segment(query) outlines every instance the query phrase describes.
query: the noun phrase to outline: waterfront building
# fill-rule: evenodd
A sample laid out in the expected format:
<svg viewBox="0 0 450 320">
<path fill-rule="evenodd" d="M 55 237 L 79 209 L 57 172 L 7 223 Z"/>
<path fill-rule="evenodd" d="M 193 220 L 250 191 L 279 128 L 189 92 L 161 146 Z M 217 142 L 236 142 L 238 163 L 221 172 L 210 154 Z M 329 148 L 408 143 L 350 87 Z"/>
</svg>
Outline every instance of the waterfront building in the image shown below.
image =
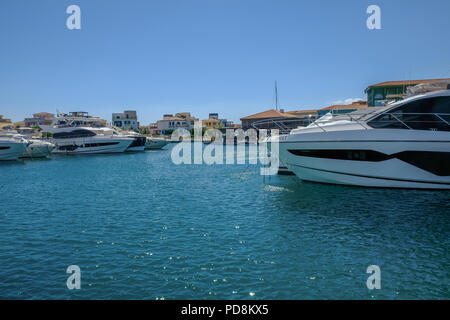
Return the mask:
<svg viewBox="0 0 450 320">
<path fill-rule="evenodd" d="M 188 112 L 183 112 L 179 113 L 176 113 L 174 117 L 172 114 L 167 114 L 163 115 L 163 120 L 158 120 L 156 124 L 157 128 L 158 134 L 166 134 L 170 133 L 174 130 L 181 128 L 185 129 L 189 131 L 194 127 L 195 122 L 199 120 L 198 118 L 194 117 Z"/>
<path fill-rule="evenodd" d="M 318 110 L 316 109 L 308 109 L 310 110 L 306 110 L 290 111 L 286 113 L 293 115 L 299 119 L 298 123 L 296 120 L 296 124 L 298 124 L 301 126 L 307 126 L 318 118 Z"/>
<path fill-rule="evenodd" d="M 23 121 L 18 121 L 20 122 L 15 122 L 12 124 L 14 129 L 16 130 L 20 128 L 20 129 L 24 129 L 26 126 L 25 127 L 25 122 Z"/>
<path fill-rule="evenodd" d="M 52 122 L 55 116 L 54 114 L 45 112 L 41 112 L 39 113 L 35 113 L 32 118 L 25 118 L 24 121 L 24 126 L 27 127 L 33 127 L 41 125 L 50 125 Z"/>
<path fill-rule="evenodd" d="M 11 121 L 12 120 L 8 119 L 3 118 L 3 115 L 0 115 L 0 123 L 11 123 Z"/>
<path fill-rule="evenodd" d="M 3 115 L 0 115 L 0 130 L 3 129 L 12 129 L 13 124 L 12 123 L 10 119 L 3 118 Z"/>
<path fill-rule="evenodd" d="M 112 124 L 115 126 L 124 130 L 138 130 L 139 128 L 139 124 L 136 111 L 131 110 L 127 110 L 122 113 L 113 113 L 112 116 Z"/>
<path fill-rule="evenodd" d="M 228 128 L 232 128 L 233 126 L 233 122 L 228 120 L 224 118 L 220 119 L 218 113 L 209 113 L 208 119 L 204 120 L 203 121 L 203 127 L 208 128 L 206 129 L 212 128 L 216 129 L 221 128 L 219 129 Z"/>
<path fill-rule="evenodd" d="M 141 126 L 139 127 L 139 131 L 144 134 L 157 135 L 161 134 L 160 133 L 160 129 L 159 131 L 157 123 L 152 123 L 146 126 Z"/>
<path fill-rule="evenodd" d="M 175 114 L 175 117 L 186 119 L 184 120 L 189 124 L 190 128 L 190 129 L 194 127 L 194 123 L 199 120 L 198 118 L 191 116 L 192 115 L 188 112 L 183 112 Z"/>
<path fill-rule="evenodd" d="M 218 114 L 210 114 L 208 119 L 202 120 L 202 126 L 206 129 L 217 129 L 221 127 L 221 122 L 218 118 Z M 212 118 L 211 115 L 214 115 Z"/>
<path fill-rule="evenodd" d="M 258 128 L 271 129 L 278 129 L 278 126 L 271 121 L 276 120 L 290 120 L 298 118 L 294 115 L 289 113 L 285 113 L 282 108 L 280 111 L 273 109 L 255 114 L 241 118 L 242 128 L 243 130 L 247 130 L 254 127 L 252 125 L 257 122 L 264 122 L 264 126 Z"/>
<path fill-rule="evenodd" d="M 219 120 L 219 116 L 218 113 L 209 113 L 209 115 L 208 119 L 214 119 Z"/>
<path fill-rule="evenodd" d="M 368 106 L 366 101 L 357 101 L 347 105 L 334 105 L 317 110 L 317 117 L 321 117 L 330 112 L 335 115 L 340 114 L 352 112 L 361 109 L 367 108 Z"/>
<path fill-rule="evenodd" d="M 242 125 L 238 123 L 235 123 L 231 122 L 228 124 L 228 128 L 233 129 L 242 129 Z"/>
<path fill-rule="evenodd" d="M 420 84 L 441 81 L 449 81 L 450 78 L 446 78 L 444 79 L 435 79 L 417 80 L 395 81 L 390 81 L 379 83 L 372 85 L 368 86 L 365 90 L 367 97 L 368 106 L 382 106 L 391 102 L 401 100 L 407 97 L 407 88 Z"/>
<path fill-rule="evenodd" d="M 182 129 L 190 130 L 191 128 L 191 122 L 185 118 L 181 117 L 177 117 L 170 114 L 165 114 L 167 115 L 164 115 L 162 120 L 158 120 L 157 123 L 157 128 L 161 134 L 168 134 L 174 131 L 174 130 L 184 128 Z M 193 123 L 192 126 L 193 128 Z"/>
<path fill-rule="evenodd" d="M 226 119 L 219 119 L 219 120 L 221 123 L 221 128 L 225 128 L 225 129 L 227 128 L 234 129 L 234 125 L 233 121 L 230 121 Z"/>
</svg>

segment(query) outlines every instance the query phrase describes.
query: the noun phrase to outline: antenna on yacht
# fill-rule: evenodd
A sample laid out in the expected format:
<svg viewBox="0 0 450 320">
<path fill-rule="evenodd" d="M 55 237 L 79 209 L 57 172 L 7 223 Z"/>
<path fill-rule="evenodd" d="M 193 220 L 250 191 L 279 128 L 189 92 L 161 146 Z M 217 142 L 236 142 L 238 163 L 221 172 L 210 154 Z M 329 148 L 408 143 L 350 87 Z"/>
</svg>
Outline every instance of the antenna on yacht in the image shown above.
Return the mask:
<svg viewBox="0 0 450 320">
<path fill-rule="evenodd" d="M 277 86 L 277 82 L 275 79 L 275 103 L 276 109 L 278 112 L 278 93 Z"/>
</svg>

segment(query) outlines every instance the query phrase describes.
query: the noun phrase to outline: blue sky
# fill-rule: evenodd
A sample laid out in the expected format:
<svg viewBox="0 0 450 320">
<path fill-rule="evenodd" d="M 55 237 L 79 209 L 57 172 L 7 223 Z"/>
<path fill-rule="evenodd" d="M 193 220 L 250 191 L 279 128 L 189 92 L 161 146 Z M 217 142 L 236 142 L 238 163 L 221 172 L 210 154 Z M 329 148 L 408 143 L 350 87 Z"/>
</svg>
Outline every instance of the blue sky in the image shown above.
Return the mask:
<svg viewBox="0 0 450 320">
<path fill-rule="evenodd" d="M 218 112 L 221 117 L 236 121 L 241 117 L 274 107 L 274 80 L 278 81 L 280 105 L 289 111 L 329 105 L 336 101 L 352 98 L 365 98 L 364 89 L 370 84 L 390 80 L 450 77 L 450 45 L 448 34 L 450 27 L 450 0 L 409 1 L 349 0 L 344 1 L 230 0 L 107 0 L 38 0 L 1 0 L 0 8 L 0 114 L 17 121 L 41 111 L 86 111 L 111 121 L 111 113 L 131 109 L 137 110 L 142 125 L 162 118 L 162 114 L 189 111 L 197 117 L 206 118 L 209 112 Z M 382 17 L 382 30 L 368 30 L 366 26 L 366 8 L 372 4 L 380 5 Z M 75 3 L 81 7 L 81 30 L 67 30 L 66 25 L 66 7 Z"/>
</svg>

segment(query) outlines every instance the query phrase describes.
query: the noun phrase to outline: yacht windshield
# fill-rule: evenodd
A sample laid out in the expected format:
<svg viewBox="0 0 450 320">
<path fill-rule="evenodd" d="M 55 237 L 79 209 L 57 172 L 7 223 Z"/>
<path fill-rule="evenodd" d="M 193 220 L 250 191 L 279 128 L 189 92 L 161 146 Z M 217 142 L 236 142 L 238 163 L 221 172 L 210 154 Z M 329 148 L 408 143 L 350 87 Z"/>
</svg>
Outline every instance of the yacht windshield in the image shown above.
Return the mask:
<svg viewBox="0 0 450 320">
<path fill-rule="evenodd" d="M 386 128 L 393 129 L 408 129 L 421 130 L 444 131 L 450 131 L 450 96 L 440 96 L 438 97 L 432 97 L 408 102 L 379 115 L 368 122 L 370 126 L 376 129 L 382 129 Z"/>
<path fill-rule="evenodd" d="M 77 138 L 87 137 L 91 137 L 96 135 L 97 134 L 93 132 L 85 129 L 78 129 L 68 132 L 61 132 L 55 133 L 53 134 L 53 138 L 58 139 Z"/>
</svg>

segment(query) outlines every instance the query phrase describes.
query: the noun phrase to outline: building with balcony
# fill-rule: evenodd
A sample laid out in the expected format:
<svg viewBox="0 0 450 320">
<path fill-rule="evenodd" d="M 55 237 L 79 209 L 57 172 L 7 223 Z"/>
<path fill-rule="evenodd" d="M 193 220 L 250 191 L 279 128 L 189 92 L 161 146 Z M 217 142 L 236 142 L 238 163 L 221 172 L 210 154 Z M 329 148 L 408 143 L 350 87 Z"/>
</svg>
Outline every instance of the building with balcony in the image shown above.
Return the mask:
<svg viewBox="0 0 450 320">
<path fill-rule="evenodd" d="M 367 108 L 368 106 L 366 101 L 357 101 L 347 105 L 334 105 L 317 110 L 317 117 L 321 117 L 330 112 L 333 114 L 339 114 L 348 113 L 361 109 Z"/>
<path fill-rule="evenodd" d="M 364 90 L 367 95 L 367 103 L 369 107 L 376 106 L 382 106 L 395 101 L 401 100 L 407 97 L 407 89 L 412 86 L 425 83 L 444 81 L 449 81 L 450 78 L 443 79 L 434 79 L 416 80 L 394 81 L 389 81 L 375 84 L 369 86 Z"/>
<path fill-rule="evenodd" d="M 52 122 L 55 117 L 55 115 L 51 113 L 43 112 L 39 112 L 41 113 L 35 113 L 32 118 L 26 118 L 24 119 L 24 123 L 25 127 L 33 127 L 41 125 L 51 125 Z"/>
<path fill-rule="evenodd" d="M 219 120 L 218 115 L 217 113 L 210 113 L 208 119 L 202 120 L 202 126 L 206 129 L 217 129 L 221 127 L 222 127 L 222 122 Z"/>
<path fill-rule="evenodd" d="M 195 122 L 199 120 L 198 118 L 191 116 L 191 113 L 187 112 L 176 113 L 174 117 L 172 114 L 167 114 L 163 115 L 163 119 L 157 121 L 156 125 L 158 130 L 160 134 L 167 134 L 177 129 L 181 128 L 185 129 L 189 131 L 194 127 Z"/>
<path fill-rule="evenodd" d="M 112 125 L 122 129 L 125 130 L 138 130 L 139 128 L 139 124 L 136 111 L 131 110 L 127 110 L 122 113 L 113 113 L 112 116 Z"/>
<path fill-rule="evenodd" d="M 191 126 L 191 121 L 186 119 L 186 118 L 181 117 L 177 117 L 169 114 L 165 114 L 167 115 L 164 115 L 162 120 L 158 120 L 157 123 L 157 128 L 161 134 L 169 134 L 169 133 L 174 131 L 174 130 L 183 128 L 189 131 L 193 126 L 193 123 Z"/>
</svg>

